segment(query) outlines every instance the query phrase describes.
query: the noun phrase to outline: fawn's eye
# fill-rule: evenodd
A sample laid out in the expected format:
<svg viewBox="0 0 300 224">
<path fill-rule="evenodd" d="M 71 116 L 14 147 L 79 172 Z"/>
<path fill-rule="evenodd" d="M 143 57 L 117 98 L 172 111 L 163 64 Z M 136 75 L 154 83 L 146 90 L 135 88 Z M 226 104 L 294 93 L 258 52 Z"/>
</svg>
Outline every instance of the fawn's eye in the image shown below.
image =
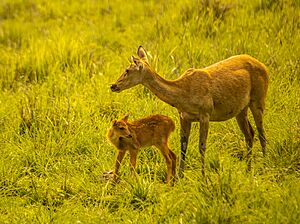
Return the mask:
<svg viewBox="0 0 300 224">
<path fill-rule="evenodd" d="M 121 130 L 125 130 L 125 128 L 123 127 L 118 128 Z"/>
</svg>

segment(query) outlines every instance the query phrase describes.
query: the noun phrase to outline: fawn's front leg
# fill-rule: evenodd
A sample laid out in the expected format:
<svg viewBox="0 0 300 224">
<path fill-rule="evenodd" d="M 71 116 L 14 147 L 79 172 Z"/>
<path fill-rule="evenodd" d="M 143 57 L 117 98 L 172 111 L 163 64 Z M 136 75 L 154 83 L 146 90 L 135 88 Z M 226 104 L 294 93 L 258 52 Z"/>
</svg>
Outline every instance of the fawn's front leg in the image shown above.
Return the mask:
<svg viewBox="0 0 300 224">
<path fill-rule="evenodd" d="M 124 150 L 118 150 L 118 153 L 115 165 L 115 171 L 113 176 L 113 180 L 116 181 L 117 181 L 118 177 L 118 174 L 121 163 L 125 155 L 126 151 Z"/>
<path fill-rule="evenodd" d="M 131 175 L 134 175 L 135 173 L 136 166 L 136 162 L 137 158 L 138 150 L 134 149 L 130 149 L 132 150 L 129 150 L 130 156 L 130 167 Z"/>
</svg>

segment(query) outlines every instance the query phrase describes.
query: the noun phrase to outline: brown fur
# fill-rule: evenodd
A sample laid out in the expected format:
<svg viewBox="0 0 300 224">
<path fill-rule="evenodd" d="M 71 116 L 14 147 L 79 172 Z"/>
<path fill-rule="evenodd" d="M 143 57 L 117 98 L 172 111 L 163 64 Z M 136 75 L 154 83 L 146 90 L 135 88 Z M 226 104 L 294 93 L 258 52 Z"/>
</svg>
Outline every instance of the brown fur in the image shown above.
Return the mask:
<svg viewBox="0 0 300 224">
<path fill-rule="evenodd" d="M 265 102 L 268 86 L 268 74 L 265 65 L 249 55 L 240 55 L 234 56 L 209 66 L 202 69 L 188 69 L 182 76 L 175 80 L 165 80 L 154 71 L 148 63 L 146 51 L 140 46 L 138 52 L 139 58 L 132 57 L 133 62 L 130 66 L 111 87 L 111 91 L 119 92 L 132 87 L 138 84 L 142 84 L 152 91 L 155 95 L 165 102 L 177 108 L 180 115 L 181 129 L 181 157 L 179 171 L 181 177 L 184 167 L 184 163 L 188 140 L 190 134 L 191 122 L 200 121 L 200 131 L 199 150 L 201 154 L 202 166 L 202 171 L 204 175 L 204 158 L 206 147 L 206 141 L 208 133 L 209 121 L 224 121 L 229 119 L 235 117 L 247 143 L 248 153 L 248 168 L 250 168 L 250 156 L 253 143 L 254 132 L 248 120 L 247 115 L 248 107 L 251 110 L 259 133 L 259 137 L 263 152 L 265 154 L 266 141 L 263 126 L 263 114 L 265 106 Z"/>
<path fill-rule="evenodd" d="M 169 183 L 171 179 L 174 179 L 176 170 L 176 156 L 171 150 L 168 145 L 168 141 L 169 135 L 173 132 L 175 128 L 175 124 L 169 117 L 161 115 L 154 115 L 144 118 L 130 122 L 128 120 L 128 115 L 122 119 L 118 121 L 114 121 L 111 127 L 108 131 L 108 138 L 113 145 L 118 149 L 118 154 L 115 166 L 114 179 L 116 180 L 121 163 L 127 150 L 128 152 L 129 150 L 130 156 L 131 171 L 134 172 L 136 164 L 137 155 L 141 147 L 150 146 L 154 146 L 158 148 L 161 152 L 165 159 L 167 164 L 167 178 L 166 182 Z"/>
</svg>

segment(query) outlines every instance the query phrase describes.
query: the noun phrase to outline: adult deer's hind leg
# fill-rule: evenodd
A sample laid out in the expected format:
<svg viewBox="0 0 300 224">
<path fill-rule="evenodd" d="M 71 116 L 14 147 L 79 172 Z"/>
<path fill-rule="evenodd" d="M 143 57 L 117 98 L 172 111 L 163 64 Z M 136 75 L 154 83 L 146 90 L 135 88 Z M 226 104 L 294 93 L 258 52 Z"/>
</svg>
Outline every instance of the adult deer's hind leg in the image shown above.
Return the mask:
<svg viewBox="0 0 300 224">
<path fill-rule="evenodd" d="M 247 114 L 248 107 L 245 107 L 236 117 L 236 119 L 240 129 L 244 135 L 247 146 L 247 154 L 246 158 L 247 160 L 248 170 L 252 169 L 251 168 L 251 160 L 253 143 L 254 135 L 254 131 L 248 119 Z"/>
<path fill-rule="evenodd" d="M 263 154 L 265 157 L 266 151 L 266 141 L 265 132 L 263 126 L 263 113 L 264 103 L 258 103 L 254 102 L 250 104 L 250 109 L 253 115 L 253 119 L 254 118 L 258 133 L 259 133 L 259 138 L 262 149 Z"/>
<path fill-rule="evenodd" d="M 208 134 L 209 124 L 209 117 L 205 117 L 205 118 L 200 119 L 200 131 L 199 146 L 199 150 L 201 155 L 202 171 L 202 175 L 205 176 L 205 160 L 206 142 Z"/>
</svg>

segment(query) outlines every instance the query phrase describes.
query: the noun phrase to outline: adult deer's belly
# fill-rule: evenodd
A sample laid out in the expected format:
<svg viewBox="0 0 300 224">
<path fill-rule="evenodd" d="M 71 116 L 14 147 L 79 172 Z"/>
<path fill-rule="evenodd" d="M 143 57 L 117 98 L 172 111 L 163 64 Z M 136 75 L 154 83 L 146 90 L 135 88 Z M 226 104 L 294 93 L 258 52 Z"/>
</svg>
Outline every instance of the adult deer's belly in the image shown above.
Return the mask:
<svg viewBox="0 0 300 224">
<path fill-rule="evenodd" d="M 249 94 L 244 94 L 246 95 L 242 95 L 239 97 L 230 97 L 221 101 L 214 102 L 214 108 L 210 117 L 211 122 L 212 121 L 224 121 L 236 116 L 246 107 L 249 105 L 250 98 Z"/>
</svg>

